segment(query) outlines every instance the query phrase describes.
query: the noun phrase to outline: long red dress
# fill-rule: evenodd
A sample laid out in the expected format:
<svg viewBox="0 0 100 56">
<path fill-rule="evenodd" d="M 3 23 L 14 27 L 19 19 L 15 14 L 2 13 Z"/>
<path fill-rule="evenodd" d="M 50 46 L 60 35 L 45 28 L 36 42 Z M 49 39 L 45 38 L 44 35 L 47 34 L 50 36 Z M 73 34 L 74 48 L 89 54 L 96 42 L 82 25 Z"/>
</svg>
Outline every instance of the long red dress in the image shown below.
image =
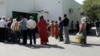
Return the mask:
<svg viewBox="0 0 100 56">
<path fill-rule="evenodd" d="M 54 27 L 54 33 L 56 40 L 58 38 L 59 34 L 58 24 L 55 24 Z"/>
<path fill-rule="evenodd" d="M 48 38 L 47 29 L 47 24 L 45 20 L 40 20 L 38 24 L 38 30 L 40 37 L 41 44 L 46 44 L 48 42 Z"/>
</svg>

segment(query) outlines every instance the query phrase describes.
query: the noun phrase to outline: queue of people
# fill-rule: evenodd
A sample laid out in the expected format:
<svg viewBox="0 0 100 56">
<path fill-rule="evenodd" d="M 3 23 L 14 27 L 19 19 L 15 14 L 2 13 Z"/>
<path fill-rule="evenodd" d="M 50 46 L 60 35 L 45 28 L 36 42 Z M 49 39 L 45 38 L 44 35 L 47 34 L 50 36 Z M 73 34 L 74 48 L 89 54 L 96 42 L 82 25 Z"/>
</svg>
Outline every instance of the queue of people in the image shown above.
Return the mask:
<svg viewBox="0 0 100 56">
<path fill-rule="evenodd" d="M 43 16 L 40 17 L 40 20 L 37 24 L 36 21 L 35 22 L 34 17 L 30 16 L 30 18 L 28 19 L 22 16 L 19 18 L 13 19 L 11 18 L 6 20 L 6 18 L 4 17 L 1 18 L 0 23 L 0 42 L 4 42 L 17 43 L 27 44 L 27 40 L 29 37 L 30 43 L 31 46 L 33 43 L 36 44 L 36 27 L 38 27 L 38 31 L 40 36 L 41 42 L 40 40 L 41 44 L 47 44 L 48 40 L 47 31 L 46 33 L 47 29 L 47 25 L 46 21 L 45 21 Z M 22 38 L 22 42 L 21 40 Z"/>
<path fill-rule="evenodd" d="M 37 24 L 36 21 L 35 22 L 34 17 L 30 16 L 30 18 L 28 19 L 22 16 L 20 16 L 20 18 L 13 19 L 11 18 L 6 20 L 6 18 L 4 17 L 1 18 L 0 23 L 0 42 L 4 42 L 17 43 L 27 44 L 27 39 L 31 40 L 30 41 L 29 45 L 30 44 L 31 46 L 34 42 L 34 46 L 36 43 L 36 37 L 37 39 L 36 34 L 36 28 L 38 28 L 38 32 L 40 39 L 40 44 L 45 45 L 46 45 L 49 41 L 48 37 L 51 36 L 56 38 L 57 40 L 59 37 L 59 41 L 64 41 L 63 34 L 63 25 L 65 26 L 64 31 L 65 29 L 65 36 L 66 38 L 65 43 L 69 43 L 69 40 L 66 39 L 69 39 L 68 28 L 67 27 L 69 22 L 68 21 L 70 20 L 67 19 L 67 15 L 64 15 L 65 19 L 63 20 L 61 20 L 61 16 L 59 19 L 61 23 L 59 25 L 57 21 L 53 22 L 55 21 L 52 21 L 51 24 L 50 26 L 46 21 L 43 16 L 41 16 Z M 50 33 L 48 35 L 48 28 L 49 30 Z M 68 22 L 67 24 L 65 23 Z M 59 30 L 60 27 L 60 32 Z M 67 29 L 67 33 L 66 31 Z M 64 24 L 63 23 L 64 21 Z"/>
<path fill-rule="evenodd" d="M 48 19 L 47 22 L 42 15 L 41 17 L 40 17 L 37 23 L 36 21 L 35 21 L 33 16 L 29 16 L 31 17 L 28 19 L 22 16 L 20 18 L 12 19 L 12 18 L 8 20 L 7 21 L 5 17 L 3 17 L 1 18 L 0 23 L 0 42 L 5 42 L 18 43 L 27 44 L 27 41 L 29 37 L 30 43 L 28 44 L 32 45 L 34 43 L 35 46 L 37 44 L 36 41 L 37 38 L 36 33 L 37 35 L 36 31 L 36 27 L 38 30 L 37 29 L 40 39 L 40 44 L 43 45 L 47 45 L 49 41 L 48 37 L 51 36 L 56 38 L 54 39 L 58 39 L 61 43 L 63 40 L 65 44 L 70 44 L 69 28 L 69 21 L 70 21 L 67 16 L 67 14 L 64 14 L 64 18 L 63 21 L 61 17 L 57 18 L 59 19 L 59 25 L 57 21 L 53 21 L 53 19 L 50 24 Z M 77 25 L 76 25 L 78 29 L 77 28 L 77 32 L 82 33 L 84 37 L 82 38 L 80 44 L 85 44 L 83 45 L 87 44 L 87 38 L 86 25 L 86 21 L 87 19 L 85 14 L 83 13 L 81 13 L 81 17 L 82 16 L 80 20 L 81 20 L 80 25 L 78 21 L 77 20 Z M 98 33 L 99 35 L 98 29 L 99 31 L 98 27 L 97 22 L 98 24 L 98 19 L 96 22 L 97 29 L 96 33 L 97 31 L 97 36 L 99 36 Z"/>
</svg>

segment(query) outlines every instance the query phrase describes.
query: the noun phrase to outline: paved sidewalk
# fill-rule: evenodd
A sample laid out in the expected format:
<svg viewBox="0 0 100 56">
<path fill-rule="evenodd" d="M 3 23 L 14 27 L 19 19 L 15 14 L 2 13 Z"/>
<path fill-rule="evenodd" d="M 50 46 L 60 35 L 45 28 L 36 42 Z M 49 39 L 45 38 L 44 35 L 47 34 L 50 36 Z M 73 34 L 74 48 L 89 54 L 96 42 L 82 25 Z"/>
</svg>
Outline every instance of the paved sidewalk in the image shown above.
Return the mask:
<svg viewBox="0 0 100 56">
<path fill-rule="evenodd" d="M 88 36 L 88 40 L 87 40 L 89 44 L 89 45 L 82 47 L 76 43 L 75 42 L 75 36 L 70 35 L 72 36 L 70 36 L 71 42 L 71 44 L 64 44 L 64 42 L 60 42 L 54 38 L 50 37 L 49 40 L 49 45 L 45 46 L 39 44 L 39 38 L 37 41 L 37 45 L 30 46 L 30 45 L 23 46 L 23 45 L 14 44 L 10 44 L 0 43 L 0 56 L 100 56 L 100 38 L 95 37 L 91 36 Z"/>
</svg>

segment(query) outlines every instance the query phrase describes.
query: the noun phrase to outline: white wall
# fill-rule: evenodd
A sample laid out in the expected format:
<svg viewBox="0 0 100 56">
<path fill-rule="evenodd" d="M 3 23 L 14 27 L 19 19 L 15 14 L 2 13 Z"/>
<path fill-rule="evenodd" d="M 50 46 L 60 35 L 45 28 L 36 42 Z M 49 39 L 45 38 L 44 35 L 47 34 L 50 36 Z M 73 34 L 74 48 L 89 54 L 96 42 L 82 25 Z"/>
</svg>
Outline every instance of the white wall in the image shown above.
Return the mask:
<svg viewBox="0 0 100 56">
<path fill-rule="evenodd" d="M 71 3 L 72 5 L 71 0 L 63 0 L 63 5 L 62 3 L 63 9 L 63 14 L 67 14 L 68 16 L 69 19 L 70 17 L 69 12 L 69 8 L 71 8 Z"/>
<path fill-rule="evenodd" d="M 35 0 L 35 11 L 37 11 L 44 10 L 49 12 L 46 16 L 45 18 L 48 19 L 54 20 L 58 20 L 58 17 L 61 16 L 62 16 L 62 0 L 39 0 Z M 58 2 L 60 1 L 60 3 Z"/>
<path fill-rule="evenodd" d="M 71 8 L 73 8 L 73 13 L 71 15 L 71 19 L 74 21 L 80 21 L 81 16 L 80 18 L 81 8 L 81 4 L 77 3 L 75 0 L 71 0 L 72 3 Z"/>
<path fill-rule="evenodd" d="M 25 12 L 32 13 L 33 12 L 34 6 L 34 0 L 6 0 L 6 16 L 8 17 L 12 17 L 12 11 L 14 11 Z"/>
<path fill-rule="evenodd" d="M 46 19 L 57 20 L 58 20 L 59 15 L 60 16 L 63 17 L 63 14 L 68 14 L 68 19 L 69 17 L 70 21 L 74 20 L 72 21 L 76 21 L 80 19 L 80 14 L 79 16 L 80 12 L 78 9 L 79 7 L 80 9 L 80 4 L 79 4 L 73 0 L 3 0 L 6 1 L 5 4 L 0 4 L 0 13 L 1 11 L 0 16 L 7 14 L 5 15 L 8 17 L 12 17 L 12 11 L 27 12 L 29 13 L 38 11 L 43 10 L 50 12 L 48 14 L 44 13 L 46 14 L 42 14 L 44 15 Z M 71 8 L 75 11 L 73 13 L 69 14 L 69 8 Z"/>
<path fill-rule="evenodd" d="M 78 3 L 74 0 L 63 0 L 63 14 L 67 14 L 70 21 L 69 26 L 70 27 L 71 27 L 71 23 L 70 25 L 71 21 L 74 21 L 74 29 L 75 27 L 76 21 L 80 21 L 80 15 L 81 11 L 80 7 L 81 9 L 81 4 Z M 72 13 L 69 13 L 69 10 L 70 8 L 74 10 L 73 11 Z"/>
<path fill-rule="evenodd" d="M 71 7 L 73 10 L 73 14 L 72 12 L 70 19 L 71 17 L 71 21 L 74 21 L 74 28 L 77 28 L 75 27 L 76 21 L 80 21 L 81 15 L 80 17 L 81 9 L 81 4 L 77 3 L 75 0 L 71 0 L 72 4 Z"/>
<path fill-rule="evenodd" d="M 80 4 L 73 0 L 63 0 L 63 14 L 67 14 L 71 21 L 73 21 L 71 20 L 75 21 L 79 20 L 80 16 L 79 13 L 80 15 L 81 10 L 78 9 L 81 8 L 81 4 Z M 73 9 L 73 13 L 69 13 L 69 10 L 70 8 Z"/>
<path fill-rule="evenodd" d="M 1 0 L 0 1 L 0 17 L 5 16 L 6 16 L 6 11 L 5 13 L 6 6 L 5 5 L 5 1 Z"/>
</svg>

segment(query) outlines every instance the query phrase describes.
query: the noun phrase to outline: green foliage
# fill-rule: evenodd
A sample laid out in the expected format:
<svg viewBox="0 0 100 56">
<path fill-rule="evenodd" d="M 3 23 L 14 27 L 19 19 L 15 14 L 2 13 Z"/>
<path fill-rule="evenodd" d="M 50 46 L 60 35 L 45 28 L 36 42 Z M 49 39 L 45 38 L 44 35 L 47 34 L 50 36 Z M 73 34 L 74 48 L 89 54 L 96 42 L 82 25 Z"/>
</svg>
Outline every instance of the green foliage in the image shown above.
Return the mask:
<svg viewBox="0 0 100 56">
<path fill-rule="evenodd" d="M 97 20 L 95 19 L 100 18 L 100 0 L 85 0 L 83 6 L 83 10 L 92 21 Z"/>
</svg>

